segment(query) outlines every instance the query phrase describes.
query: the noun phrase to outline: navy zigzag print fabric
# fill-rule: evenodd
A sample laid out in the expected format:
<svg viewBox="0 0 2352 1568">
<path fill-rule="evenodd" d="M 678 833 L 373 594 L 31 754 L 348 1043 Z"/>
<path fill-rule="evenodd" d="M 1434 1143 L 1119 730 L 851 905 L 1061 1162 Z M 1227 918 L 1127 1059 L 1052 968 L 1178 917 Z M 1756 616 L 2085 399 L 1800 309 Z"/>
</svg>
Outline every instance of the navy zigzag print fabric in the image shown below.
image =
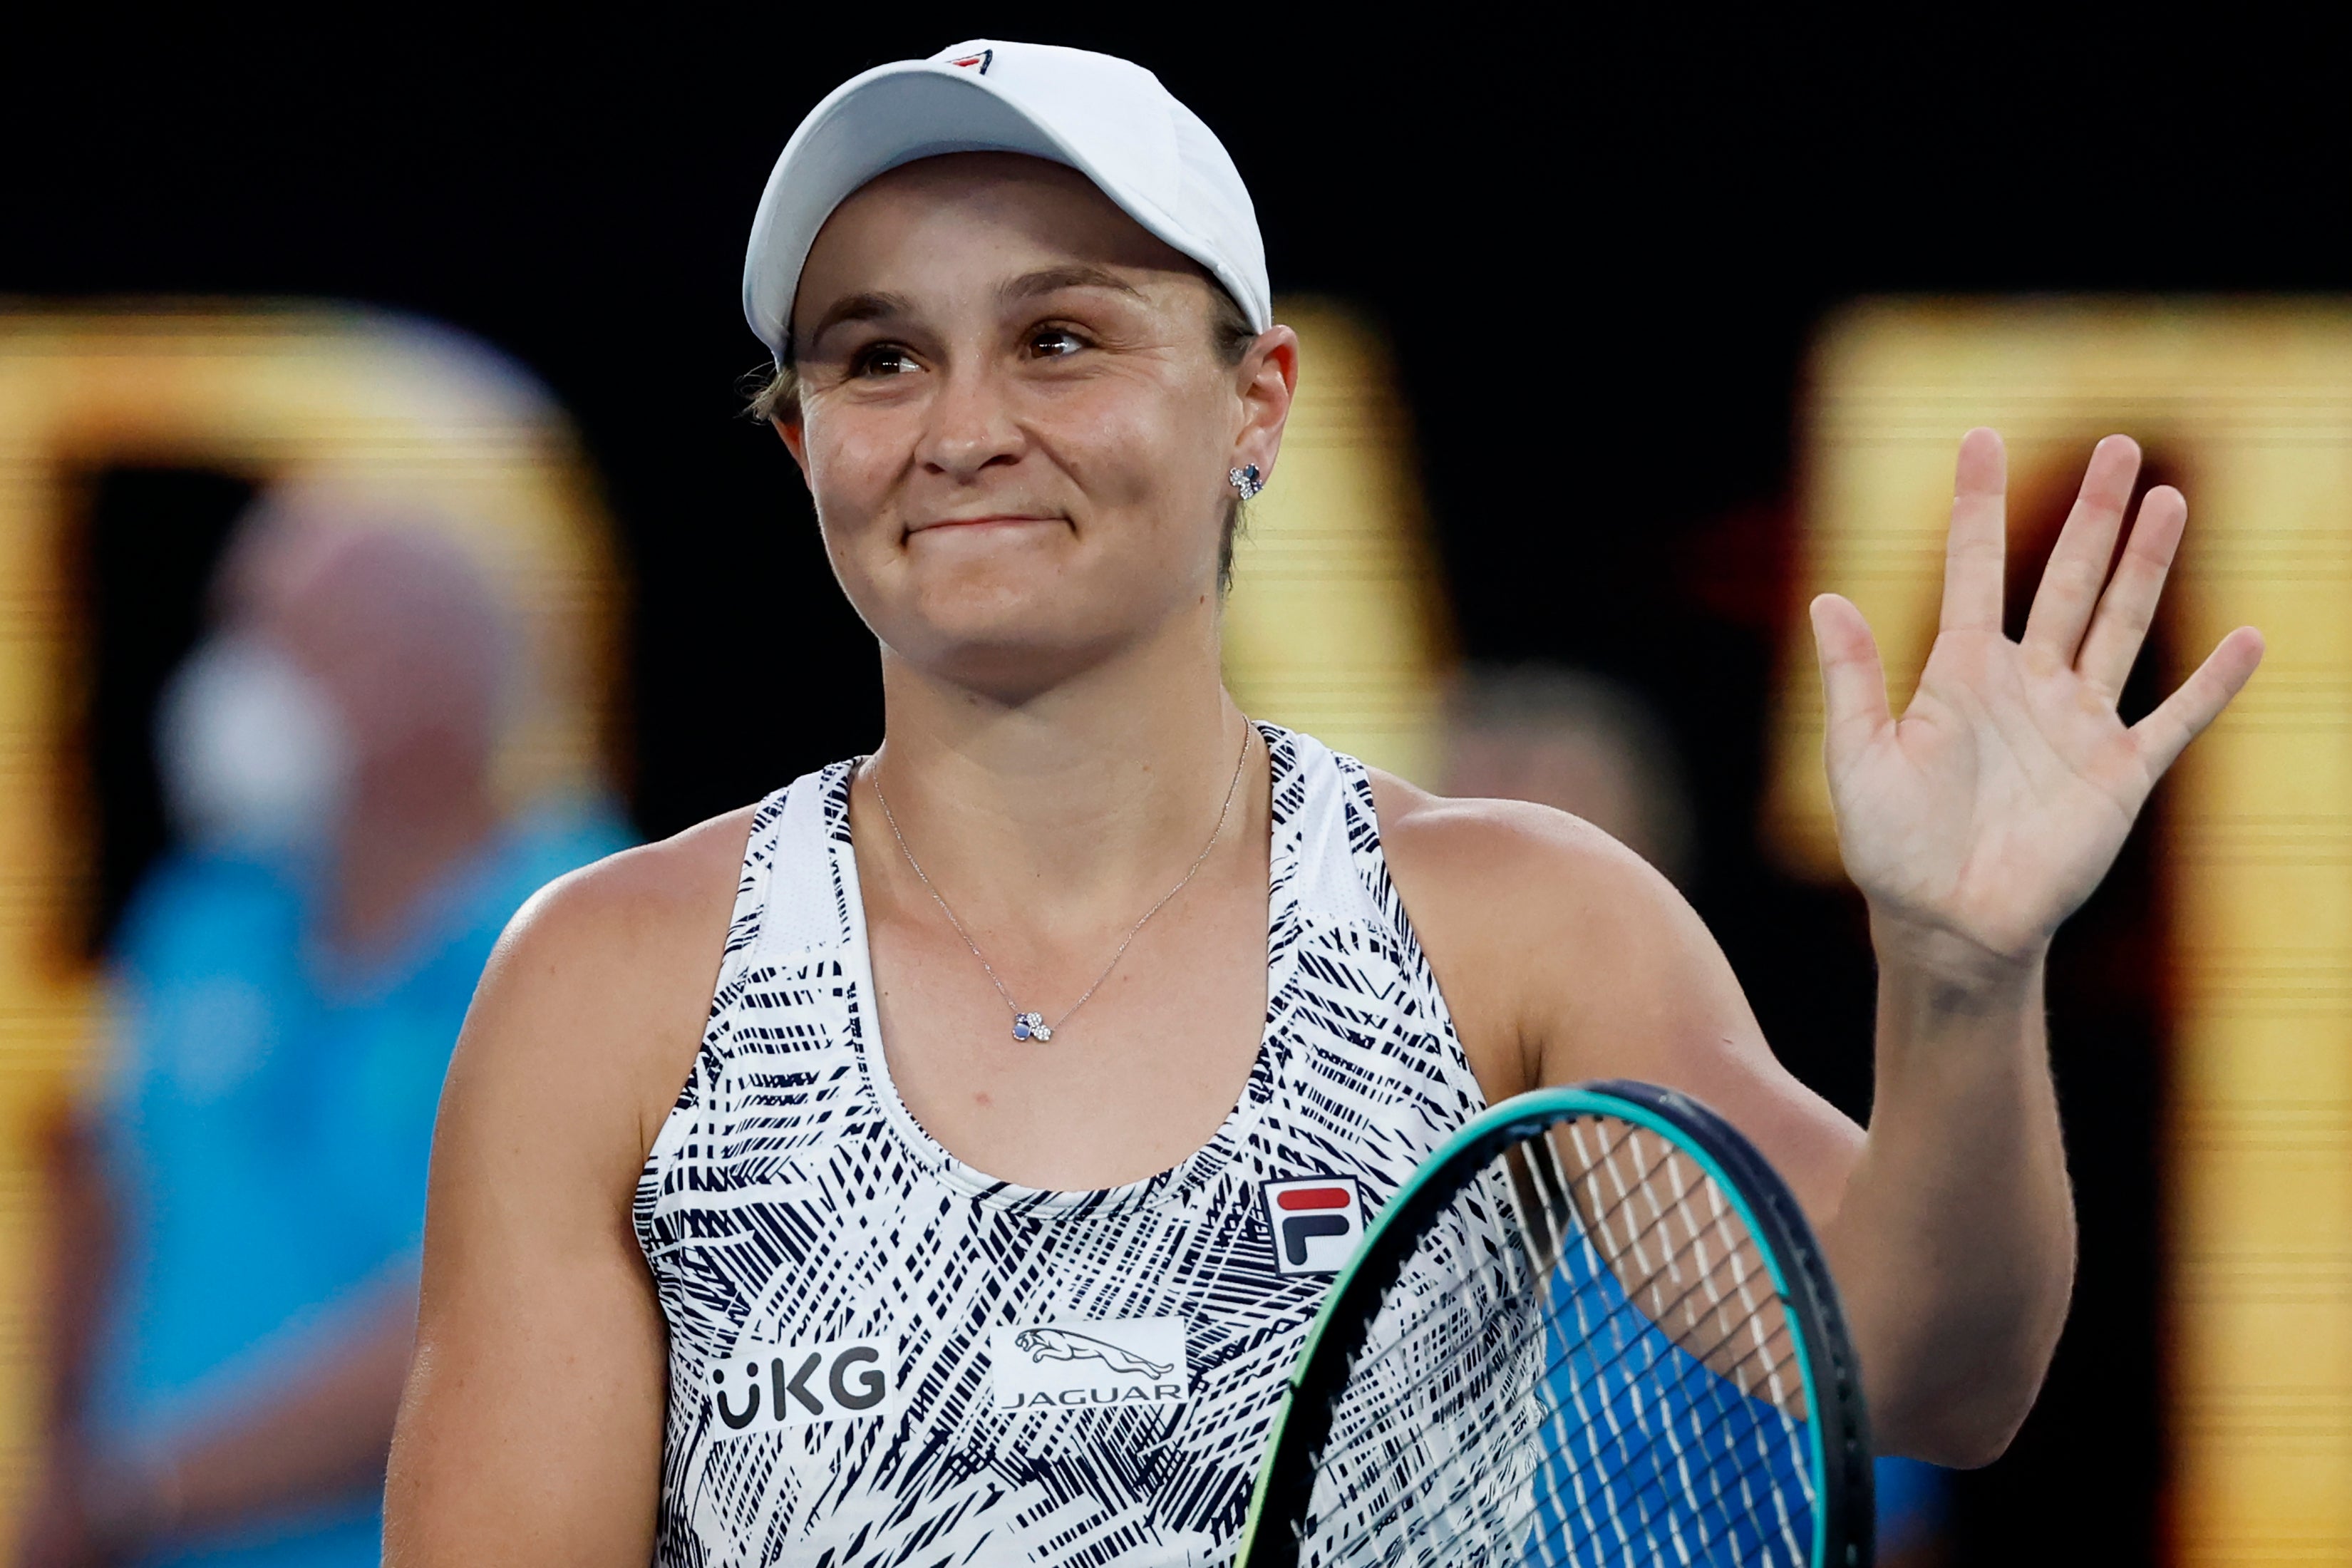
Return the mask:
<svg viewBox="0 0 2352 1568">
<path fill-rule="evenodd" d="M 1274 773 L 1268 1009 L 1260 1052 L 1239 1102 L 1210 1142 L 1171 1171 L 1108 1192 L 1040 1192 L 994 1180 L 956 1160 L 924 1133 L 899 1102 L 873 1029 L 870 975 L 846 810 L 853 763 L 812 773 L 767 799 L 755 816 L 725 959 L 700 1054 L 640 1176 L 634 1217 L 670 1331 L 670 1381 L 656 1563 L 662 1568 L 927 1568 L 955 1563 L 1188 1568 L 1230 1562 L 1283 1383 L 1337 1267 L 1379 1205 L 1484 1101 L 1385 869 L 1365 772 L 1308 738 L 1265 725 Z"/>
</svg>

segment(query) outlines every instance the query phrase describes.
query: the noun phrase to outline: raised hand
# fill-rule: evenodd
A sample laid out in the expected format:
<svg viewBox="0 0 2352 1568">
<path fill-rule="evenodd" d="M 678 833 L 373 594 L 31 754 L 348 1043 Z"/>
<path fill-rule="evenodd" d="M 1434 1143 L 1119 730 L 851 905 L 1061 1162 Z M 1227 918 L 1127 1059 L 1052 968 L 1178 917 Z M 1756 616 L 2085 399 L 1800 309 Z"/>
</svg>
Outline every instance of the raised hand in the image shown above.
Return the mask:
<svg viewBox="0 0 2352 1568">
<path fill-rule="evenodd" d="M 1891 714 L 1876 642 L 1858 608 L 1842 596 L 1823 594 L 1811 606 L 1827 707 L 1825 762 L 1847 872 L 1869 900 L 1882 942 L 1918 943 L 1915 956 L 1937 963 L 2031 963 L 2106 872 L 2158 778 L 2250 679 L 2263 652 L 2261 635 L 2249 626 L 2231 632 L 2182 686 L 2137 725 L 2124 725 L 2115 704 L 2153 619 L 2187 518 L 2186 500 L 2169 486 L 2147 492 L 2112 577 L 2107 570 L 2141 459 L 2137 444 L 2121 435 L 2100 441 L 2042 579 L 2021 641 L 2002 633 L 2006 459 L 1997 433 L 1977 428 L 1960 445 L 1938 633 L 1913 700 L 1899 718 Z"/>
</svg>

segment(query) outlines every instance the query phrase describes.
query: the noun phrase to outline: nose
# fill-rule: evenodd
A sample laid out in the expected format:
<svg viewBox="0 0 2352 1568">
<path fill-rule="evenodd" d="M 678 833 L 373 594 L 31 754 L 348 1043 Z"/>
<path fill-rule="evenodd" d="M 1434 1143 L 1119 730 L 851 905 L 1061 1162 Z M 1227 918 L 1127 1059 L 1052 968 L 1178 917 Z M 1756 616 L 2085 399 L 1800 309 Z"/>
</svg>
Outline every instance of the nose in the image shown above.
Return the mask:
<svg viewBox="0 0 2352 1568">
<path fill-rule="evenodd" d="M 1007 390 L 986 364 L 967 359 L 949 369 L 931 405 L 917 457 L 927 469 L 958 482 L 971 481 L 990 468 L 1018 463 L 1026 440 L 1007 403 Z"/>
</svg>

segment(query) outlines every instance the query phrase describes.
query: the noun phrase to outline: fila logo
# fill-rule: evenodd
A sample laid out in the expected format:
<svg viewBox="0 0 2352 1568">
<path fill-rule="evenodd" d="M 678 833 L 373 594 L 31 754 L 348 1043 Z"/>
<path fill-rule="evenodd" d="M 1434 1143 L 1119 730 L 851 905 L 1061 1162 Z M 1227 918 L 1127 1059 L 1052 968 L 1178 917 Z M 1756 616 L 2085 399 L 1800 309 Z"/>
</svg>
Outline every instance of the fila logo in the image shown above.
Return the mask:
<svg viewBox="0 0 2352 1568">
<path fill-rule="evenodd" d="M 886 1345 L 874 1342 L 841 1342 L 791 1347 L 770 1345 L 746 1340 L 710 1370 L 709 1395 L 719 1421 L 714 1437 L 809 1425 L 820 1421 L 884 1415 L 897 1410 L 892 1365 Z"/>
<path fill-rule="evenodd" d="M 1360 1193 L 1354 1177 L 1316 1176 L 1265 1184 L 1264 1189 L 1278 1271 L 1285 1276 L 1332 1273 L 1343 1268 L 1352 1257 L 1363 1226 Z"/>
<path fill-rule="evenodd" d="M 992 61 L 993 49 L 983 49 L 978 53 L 956 58 L 949 62 L 954 68 L 973 69 L 976 74 L 986 75 Z"/>
<path fill-rule="evenodd" d="M 1188 1396 L 1190 1382 L 1182 1319 L 1168 1318 L 1101 1321 L 1075 1320 L 991 1331 L 991 1357 L 994 1403 L 998 1409 L 1177 1403 Z"/>
</svg>

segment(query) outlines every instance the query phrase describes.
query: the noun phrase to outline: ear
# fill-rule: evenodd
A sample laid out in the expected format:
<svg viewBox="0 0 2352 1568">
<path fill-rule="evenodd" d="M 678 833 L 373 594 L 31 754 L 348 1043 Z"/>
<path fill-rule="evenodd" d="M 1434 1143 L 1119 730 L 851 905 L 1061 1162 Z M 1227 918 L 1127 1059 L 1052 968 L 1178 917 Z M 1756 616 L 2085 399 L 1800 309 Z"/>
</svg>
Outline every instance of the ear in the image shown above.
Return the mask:
<svg viewBox="0 0 2352 1568">
<path fill-rule="evenodd" d="M 1272 477 L 1297 385 L 1298 368 L 1298 339 L 1292 328 L 1276 323 L 1259 335 L 1235 370 L 1241 420 L 1235 434 L 1232 467 L 1256 465 L 1265 479 Z"/>
<path fill-rule="evenodd" d="M 802 475 L 804 485 L 810 486 L 804 426 L 797 415 L 792 417 L 774 416 L 769 420 L 779 435 Z"/>
</svg>

